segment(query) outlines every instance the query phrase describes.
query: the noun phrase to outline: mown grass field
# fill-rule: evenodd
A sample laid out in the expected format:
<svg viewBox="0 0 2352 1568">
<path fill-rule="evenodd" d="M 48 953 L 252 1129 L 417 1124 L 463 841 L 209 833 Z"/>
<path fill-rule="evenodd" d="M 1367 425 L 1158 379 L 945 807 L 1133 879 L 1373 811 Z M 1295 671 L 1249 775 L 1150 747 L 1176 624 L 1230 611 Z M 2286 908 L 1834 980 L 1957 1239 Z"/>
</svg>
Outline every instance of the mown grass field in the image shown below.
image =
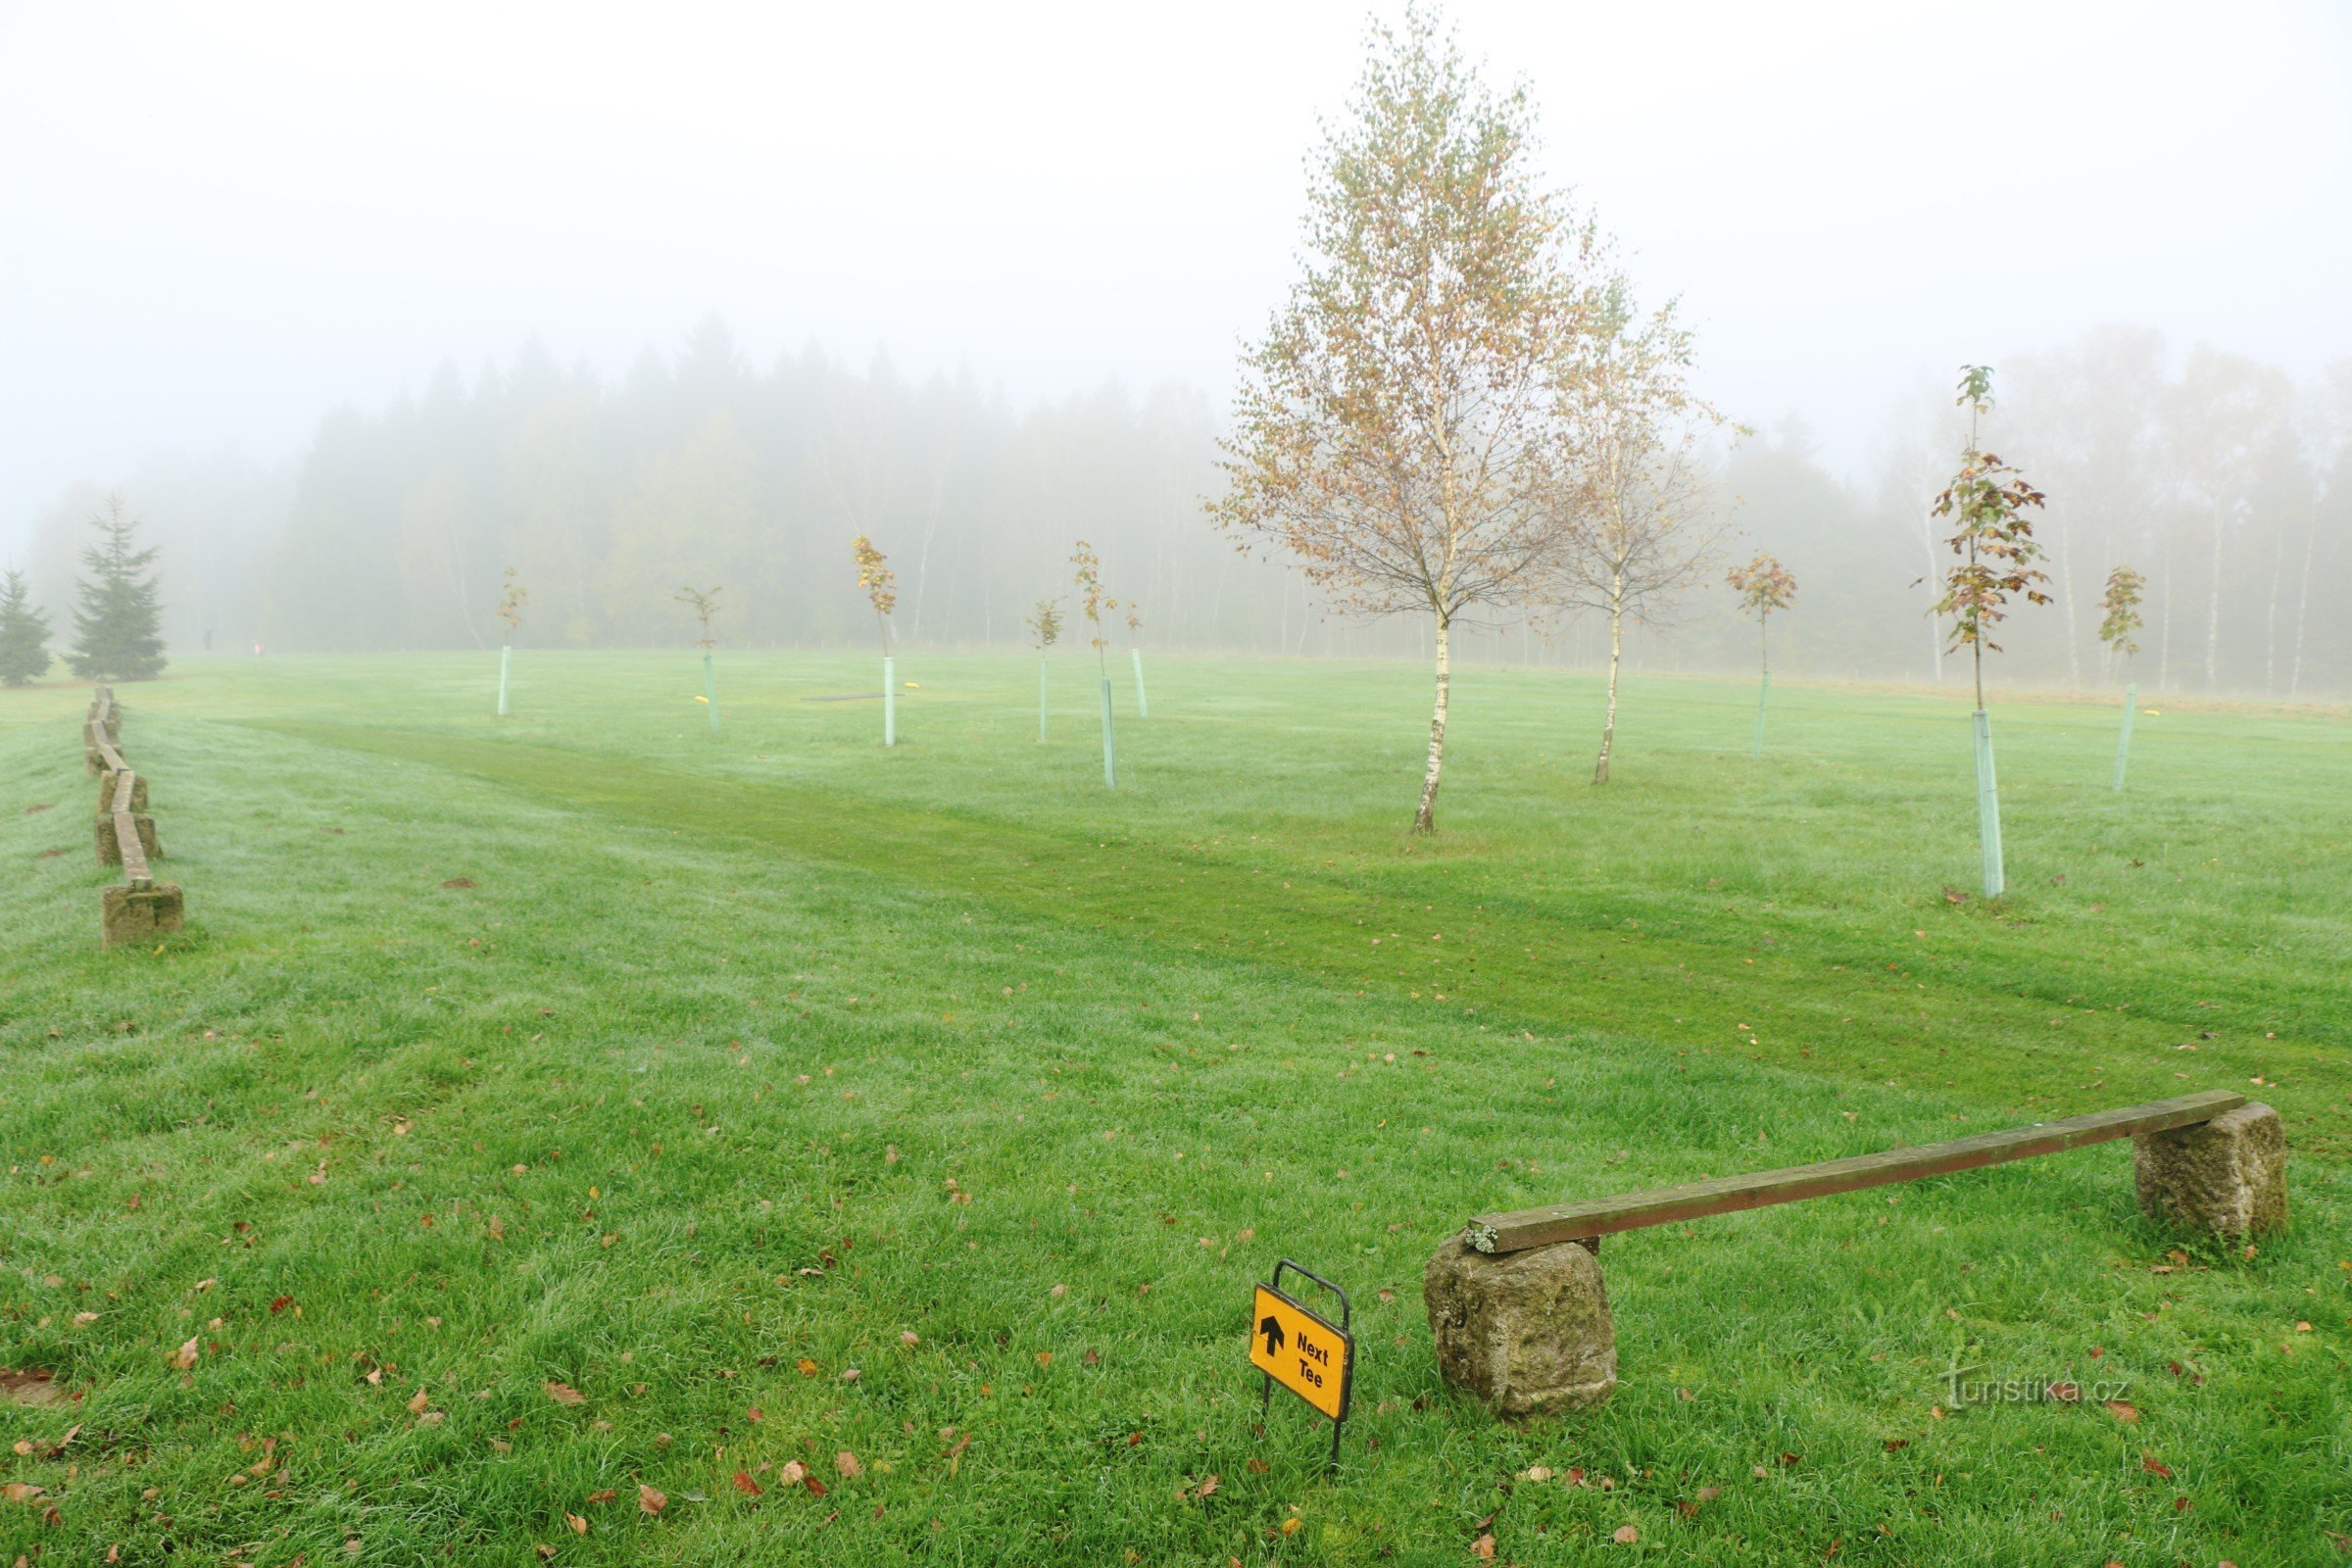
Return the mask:
<svg viewBox="0 0 2352 1568">
<path fill-rule="evenodd" d="M 1406 836 L 1426 714 L 1425 674 L 1407 666 L 1157 661 L 1148 722 L 1119 676 L 1121 790 L 1101 789 L 1091 664 L 1058 659 L 1054 737 L 1037 743 L 1032 661 L 906 654 L 900 749 L 882 751 L 876 703 L 870 659 L 721 655 L 722 734 L 706 730 L 692 656 L 523 653 L 510 721 L 489 717 L 496 656 L 193 662 L 121 695 L 190 927 L 157 951 L 99 953 L 77 685 L 0 694 L 0 1368 L 2 1561 L 153 1563 L 1477 1563 L 1723 1562 L 2259 1564 L 2352 1561 L 2352 727 L 2341 715 L 2170 710 L 2140 719 L 2131 792 L 2111 795 L 2112 705 L 1997 705 L 2012 896 L 1979 902 L 1965 700 L 1789 684 L 1776 689 L 1771 755 L 1748 760 L 1753 690 L 1738 681 L 1636 680 L 1612 785 L 1587 786 L 1598 697 L 1587 677 L 1477 668 L 1461 674 L 1440 838 Z M 2243 1089 L 2286 1116 L 2295 1223 L 2249 1257 L 2144 1224 L 2122 1146 L 1617 1238 L 1604 1251 L 1624 1381 L 1600 1411 L 1511 1428 L 1439 1382 L 1418 1294 L 1422 1262 L 1471 1213 L 1841 1155 L 2208 1088 Z M 1285 1396 L 1260 1434 L 1249 1288 L 1288 1254 L 1352 1291 L 1361 1363 L 1339 1475 L 1323 1474 L 1327 1427 Z M 1944 1373 L 2074 1381 L 2117 1400 L 1953 1407 Z"/>
</svg>

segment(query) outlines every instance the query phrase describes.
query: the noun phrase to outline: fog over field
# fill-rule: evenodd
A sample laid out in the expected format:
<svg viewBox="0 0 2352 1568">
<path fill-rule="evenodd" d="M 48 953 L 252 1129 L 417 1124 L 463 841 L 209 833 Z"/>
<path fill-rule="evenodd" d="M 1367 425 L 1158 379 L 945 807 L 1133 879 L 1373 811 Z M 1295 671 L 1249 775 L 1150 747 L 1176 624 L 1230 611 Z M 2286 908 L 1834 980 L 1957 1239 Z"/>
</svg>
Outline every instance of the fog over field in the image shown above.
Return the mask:
<svg viewBox="0 0 2352 1568">
<path fill-rule="evenodd" d="M 1108 584 L 1166 645 L 1341 656 L 1420 654 L 1420 626 L 1335 619 L 1279 562 L 1242 560 L 1204 518 L 1242 353 L 1298 275 L 1307 152 L 1349 96 L 1373 5 L 999 8 L 169 7 L 0 3 L 0 564 L 27 566 L 39 601 L 63 612 L 88 515 L 118 490 L 158 544 L 173 653 L 466 647 L 495 642 L 499 575 L 512 565 L 534 590 L 525 642 L 572 647 L 687 643 L 678 583 L 725 583 L 722 645 L 838 644 L 864 632 L 848 541 L 862 530 L 893 557 L 907 645 L 1020 645 L 1022 610 L 1067 584 L 1071 541 L 1098 545 Z M 2352 14 L 2337 6 L 1463 6 L 1447 18 L 1491 82 L 1523 81 L 1538 111 L 1547 175 L 1599 220 L 1646 302 L 1677 298 L 1696 342 L 1695 389 L 1751 431 L 1714 454 L 1708 501 L 1736 526 L 1724 565 L 1771 550 L 1800 581 L 1775 668 L 1820 677 L 1934 678 L 1929 506 L 1964 443 L 1951 386 L 1962 363 L 1995 368 L 1990 444 L 2044 488 L 2053 605 L 2015 616 L 2001 679 L 2099 686 L 2098 589 L 2118 564 L 2147 574 L 2146 627 L 2132 677 L 2164 691 L 2308 699 L 2352 697 Z M 1754 639 L 1717 585 L 1628 644 L 1637 668 L 1747 666 Z M 1592 661 L 1590 619 L 1505 620 L 1456 642 L 1464 660 Z"/>
</svg>

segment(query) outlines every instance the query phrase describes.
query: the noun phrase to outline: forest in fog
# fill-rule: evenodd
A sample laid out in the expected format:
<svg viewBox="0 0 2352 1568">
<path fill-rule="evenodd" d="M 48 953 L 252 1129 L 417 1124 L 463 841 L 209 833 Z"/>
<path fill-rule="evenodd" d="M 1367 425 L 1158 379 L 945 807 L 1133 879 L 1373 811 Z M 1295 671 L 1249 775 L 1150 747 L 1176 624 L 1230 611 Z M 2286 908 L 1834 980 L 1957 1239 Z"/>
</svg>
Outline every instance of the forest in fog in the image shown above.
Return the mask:
<svg viewBox="0 0 2352 1568">
<path fill-rule="evenodd" d="M 42 602 L 66 605 L 89 516 L 117 490 L 160 548 L 167 633 L 174 653 L 404 650 L 495 645 L 502 571 L 512 566 L 531 594 L 524 647 L 682 647 L 698 632 L 674 597 L 682 585 L 723 588 L 720 646 L 838 646 L 873 636 L 849 546 L 862 532 L 889 554 L 902 585 L 897 634 L 908 648 L 1022 646 L 1022 614 L 1038 598 L 1067 593 L 1072 543 L 1087 538 L 1102 556 L 1106 591 L 1139 605 L 1149 645 L 1328 657 L 1420 656 L 1426 625 L 1332 618 L 1281 564 L 1240 557 L 1203 515 L 1216 476 L 1219 409 L 1193 388 L 1100 389 L 1019 408 L 973 377 L 912 381 L 879 361 L 858 368 L 814 346 L 760 368 L 714 316 L 617 380 L 561 364 L 539 341 L 469 375 L 446 365 L 417 395 L 323 416 L 307 451 L 275 466 L 233 458 L 158 457 L 111 482 L 74 486 L 42 512 L 27 564 Z M 2002 683 L 2092 687 L 2111 681 L 2096 637 L 2100 587 L 2115 564 L 2146 573 L 2146 627 L 2130 674 L 2145 688 L 2191 694 L 2342 700 L 2352 683 L 2352 365 L 2314 385 L 2253 361 L 2110 326 L 2071 344 L 2003 360 L 1987 443 L 2049 496 L 2040 527 L 2055 603 L 2016 613 L 1993 670 Z M 1922 681 L 1947 673 L 1922 580 L 1944 565 L 1930 507 L 1958 461 L 1967 426 L 1945 383 L 1924 380 L 1888 411 L 1877 471 L 1858 480 L 1829 471 L 1796 417 L 1727 409 L 1759 427 L 1725 443 L 1709 493 L 1733 525 L 1723 566 L 1769 550 L 1798 577 L 1796 608 L 1774 622 L 1774 668 L 1794 676 Z M 1752 667 L 1756 631 L 1735 615 L 1717 570 L 1672 623 L 1637 628 L 1627 649 L 1636 669 Z M 1602 652 L 1592 626 L 1574 619 L 1456 630 L 1456 656 L 1472 662 L 1592 663 Z"/>
</svg>

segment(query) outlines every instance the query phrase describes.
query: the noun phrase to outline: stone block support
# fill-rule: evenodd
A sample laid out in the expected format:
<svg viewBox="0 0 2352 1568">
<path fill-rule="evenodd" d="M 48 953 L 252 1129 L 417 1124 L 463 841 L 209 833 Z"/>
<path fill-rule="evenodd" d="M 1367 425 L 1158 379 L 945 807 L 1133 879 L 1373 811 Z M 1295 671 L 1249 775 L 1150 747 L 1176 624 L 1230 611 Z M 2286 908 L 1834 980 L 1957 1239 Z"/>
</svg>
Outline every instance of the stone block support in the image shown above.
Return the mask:
<svg viewBox="0 0 2352 1568">
<path fill-rule="evenodd" d="M 183 922 L 182 891 L 177 885 L 165 883 L 141 887 L 110 886 L 102 891 L 102 942 L 105 947 L 149 942 L 165 934 L 180 930 Z"/>
<path fill-rule="evenodd" d="M 1595 1251 L 1573 1241 L 1495 1256 L 1479 1252 L 1458 1238 L 1448 1240 L 1429 1261 L 1424 1274 L 1424 1294 L 1440 1367 L 1447 1381 L 1476 1395 L 1500 1415 L 1514 1419 L 1592 1406 L 1608 1398 L 1617 1378 L 1613 1323 Z"/>
<path fill-rule="evenodd" d="M 2230 1237 L 2252 1236 L 2281 1226 L 2286 1219 L 2285 1145 L 2279 1113 L 2265 1103 L 2251 1102 L 2202 1123 L 2134 1136 L 2134 1176 L 2139 1204 L 2153 1220 Z"/>
</svg>

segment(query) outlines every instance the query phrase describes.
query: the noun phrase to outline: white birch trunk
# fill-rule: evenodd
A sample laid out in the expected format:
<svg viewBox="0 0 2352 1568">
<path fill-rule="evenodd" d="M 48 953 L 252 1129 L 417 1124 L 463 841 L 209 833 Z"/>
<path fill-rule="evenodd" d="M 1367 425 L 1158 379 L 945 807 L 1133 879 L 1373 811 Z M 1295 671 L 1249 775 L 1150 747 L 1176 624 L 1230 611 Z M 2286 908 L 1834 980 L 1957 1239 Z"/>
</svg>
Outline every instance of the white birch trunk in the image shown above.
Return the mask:
<svg viewBox="0 0 2352 1568">
<path fill-rule="evenodd" d="M 1622 655 L 1622 573 L 1613 580 L 1612 599 L 1609 613 L 1609 650 L 1604 729 L 1592 782 L 1597 785 L 1608 782 L 1613 747 L 1613 735 L 1618 704 L 1618 685 Z"/>
<path fill-rule="evenodd" d="M 1435 624 L 1435 696 L 1424 784 L 1414 823 L 1416 833 L 1429 834 L 1435 831 L 1434 808 L 1440 786 L 1449 695 L 1448 625 L 1441 616 Z"/>
</svg>

